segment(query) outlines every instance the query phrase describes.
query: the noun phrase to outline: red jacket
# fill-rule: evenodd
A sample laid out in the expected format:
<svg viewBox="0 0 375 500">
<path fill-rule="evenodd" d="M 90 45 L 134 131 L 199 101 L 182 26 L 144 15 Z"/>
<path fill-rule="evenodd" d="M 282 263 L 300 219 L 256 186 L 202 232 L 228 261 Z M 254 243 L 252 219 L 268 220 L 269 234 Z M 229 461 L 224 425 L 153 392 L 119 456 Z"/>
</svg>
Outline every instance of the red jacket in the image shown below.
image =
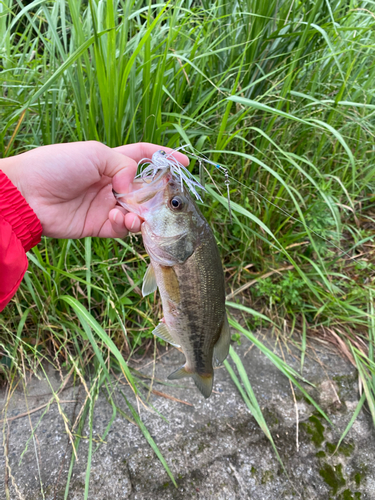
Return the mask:
<svg viewBox="0 0 375 500">
<path fill-rule="evenodd" d="M 27 269 L 28 264 L 26 252 L 41 241 L 42 227 L 39 220 L 31 208 L 18 190 L 11 182 L 5 174 L 0 170 L 0 310 L 1 312 L 14 295 Z"/>
</svg>

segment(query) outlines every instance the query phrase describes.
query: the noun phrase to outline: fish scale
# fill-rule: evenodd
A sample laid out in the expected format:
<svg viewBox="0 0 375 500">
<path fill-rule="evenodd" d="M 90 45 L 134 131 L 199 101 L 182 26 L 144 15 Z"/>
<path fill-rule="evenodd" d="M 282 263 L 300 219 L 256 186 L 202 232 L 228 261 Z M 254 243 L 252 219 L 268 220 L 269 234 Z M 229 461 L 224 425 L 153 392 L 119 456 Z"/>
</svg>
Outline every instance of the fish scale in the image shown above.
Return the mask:
<svg viewBox="0 0 375 500">
<path fill-rule="evenodd" d="M 195 371 L 199 374 L 205 374 L 212 373 L 213 349 L 219 337 L 225 313 L 224 282 L 223 274 L 219 274 L 217 270 L 221 268 L 221 262 L 211 230 L 207 227 L 204 236 L 207 240 L 202 242 L 184 264 L 172 266 L 179 285 L 180 301 L 177 305 L 168 291 L 168 281 L 169 277 L 163 270 L 163 265 L 153 264 L 162 301 L 165 320 L 173 337 L 178 340 L 186 357 L 186 371 Z M 170 313 L 170 301 L 178 311 L 178 315 Z"/>
</svg>

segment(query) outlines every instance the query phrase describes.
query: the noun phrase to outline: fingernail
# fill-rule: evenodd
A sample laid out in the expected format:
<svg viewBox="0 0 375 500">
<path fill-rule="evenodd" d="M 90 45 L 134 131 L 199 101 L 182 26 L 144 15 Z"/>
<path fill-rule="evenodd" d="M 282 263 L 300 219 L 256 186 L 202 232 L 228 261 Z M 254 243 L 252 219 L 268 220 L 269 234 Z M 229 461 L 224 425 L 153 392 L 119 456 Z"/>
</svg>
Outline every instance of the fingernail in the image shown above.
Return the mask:
<svg viewBox="0 0 375 500">
<path fill-rule="evenodd" d="M 133 228 L 135 224 L 135 218 L 134 216 L 130 229 L 134 229 Z"/>
<path fill-rule="evenodd" d="M 113 221 L 116 222 L 116 218 L 118 213 L 118 211 L 115 211 L 114 215 L 113 216 Z"/>
</svg>

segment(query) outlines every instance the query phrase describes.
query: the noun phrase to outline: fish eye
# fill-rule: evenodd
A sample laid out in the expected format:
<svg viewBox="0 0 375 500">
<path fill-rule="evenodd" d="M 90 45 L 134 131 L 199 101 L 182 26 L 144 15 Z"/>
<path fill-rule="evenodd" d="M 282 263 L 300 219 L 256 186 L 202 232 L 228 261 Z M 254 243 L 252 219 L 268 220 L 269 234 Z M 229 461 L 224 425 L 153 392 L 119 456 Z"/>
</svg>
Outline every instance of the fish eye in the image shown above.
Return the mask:
<svg viewBox="0 0 375 500">
<path fill-rule="evenodd" d="M 177 210 L 181 210 L 183 207 L 183 202 L 181 198 L 176 196 L 170 200 L 170 205 L 172 209 Z"/>
</svg>

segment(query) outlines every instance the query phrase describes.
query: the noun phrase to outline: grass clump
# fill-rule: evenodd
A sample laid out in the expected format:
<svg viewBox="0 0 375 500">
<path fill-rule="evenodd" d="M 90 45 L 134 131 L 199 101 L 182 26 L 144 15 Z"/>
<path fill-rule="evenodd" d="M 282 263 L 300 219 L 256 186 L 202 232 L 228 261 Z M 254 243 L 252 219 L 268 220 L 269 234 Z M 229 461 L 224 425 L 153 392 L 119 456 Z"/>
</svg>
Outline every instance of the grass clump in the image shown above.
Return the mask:
<svg viewBox="0 0 375 500">
<path fill-rule="evenodd" d="M 216 234 L 226 272 L 228 300 L 242 317 L 244 327 L 232 320 L 241 335 L 258 325 L 300 334 L 301 369 L 309 336 L 323 336 L 338 347 L 358 367 L 368 404 L 375 422 L 374 297 L 375 171 L 374 164 L 374 66 L 375 22 L 371 2 L 356 3 L 339 0 L 334 4 L 322 0 L 299 2 L 269 0 L 149 2 L 143 0 L 27 2 L 4 0 L 0 7 L 1 124 L 0 153 L 3 158 L 43 144 L 96 139 L 112 147 L 141 140 L 176 147 L 186 144 L 229 169 L 233 222 L 230 226 L 223 180 L 208 167 L 219 190 L 211 184 L 201 209 Z M 139 235 L 125 241 L 90 239 L 71 241 L 45 239 L 29 253 L 30 267 L 19 292 L 1 316 L 1 371 L 7 378 L 37 370 L 42 360 L 84 378 L 92 373 L 89 368 L 94 359 L 98 388 L 109 388 L 108 351 L 111 369 L 126 374 L 137 397 L 146 399 L 138 379 L 126 364 L 132 355 L 150 353 L 155 347 L 151 332 L 161 316 L 161 304 L 153 295 L 142 299 L 139 288 L 148 263 Z M 240 361 L 236 360 L 244 395 L 266 434 L 267 430 Z M 297 377 L 277 358 L 271 358 L 295 382 Z M 131 408 L 127 417 L 133 420 L 137 418 Z M 196 161 L 191 161 L 191 170 L 196 173 Z M 25 362 L 21 370 L 20 351 Z"/>
</svg>

